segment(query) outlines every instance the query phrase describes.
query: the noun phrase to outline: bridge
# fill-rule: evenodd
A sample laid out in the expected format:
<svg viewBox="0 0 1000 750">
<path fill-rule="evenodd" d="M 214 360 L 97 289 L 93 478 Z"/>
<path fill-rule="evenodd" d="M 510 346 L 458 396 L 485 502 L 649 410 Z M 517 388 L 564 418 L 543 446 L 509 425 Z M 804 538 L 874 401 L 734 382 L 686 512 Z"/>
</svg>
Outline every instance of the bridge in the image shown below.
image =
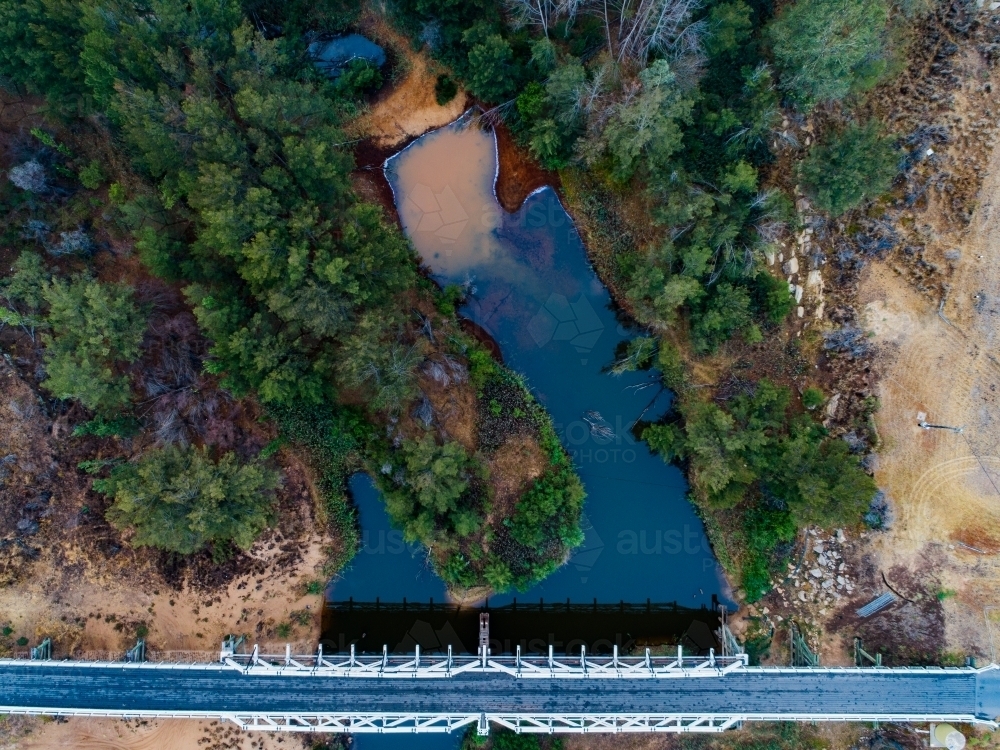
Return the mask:
<svg viewBox="0 0 1000 750">
<path fill-rule="evenodd" d="M 418 648 L 414 654 L 330 655 L 264 654 L 255 647 L 249 655 L 224 649 L 218 662 L 197 664 L 0 660 L 0 709 L 1 713 L 132 718 L 190 718 L 226 720 L 248 730 L 291 732 L 451 732 L 472 725 L 483 735 L 494 725 L 520 732 L 719 732 L 752 721 L 967 722 L 996 728 L 1000 712 L 1000 668 L 994 664 L 984 668 L 767 668 L 747 666 L 746 655 L 670 656 L 621 656 L 557 655 L 493 656 L 483 647 L 477 655 L 422 655 Z"/>
</svg>

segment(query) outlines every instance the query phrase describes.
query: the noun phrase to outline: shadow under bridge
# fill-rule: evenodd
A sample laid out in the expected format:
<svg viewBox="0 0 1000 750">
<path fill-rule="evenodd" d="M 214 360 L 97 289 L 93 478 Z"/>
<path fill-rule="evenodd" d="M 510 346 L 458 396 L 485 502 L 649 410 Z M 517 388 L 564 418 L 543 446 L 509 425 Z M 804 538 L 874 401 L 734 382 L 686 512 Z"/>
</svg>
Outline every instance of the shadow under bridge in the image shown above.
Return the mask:
<svg viewBox="0 0 1000 750">
<path fill-rule="evenodd" d="M 430 601 L 375 602 L 345 601 L 327 602 L 324 611 L 321 643 L 325 653 L 348 653 L 353 644 L 357 653 L 381 653 L 385 645 L 391 653 L 413 653 L 417 645 L 423 654 L 446 653 L 450 645 L 454 654 L 476 654 L 480 643 L 480 614 L 489 614 L 489 647 L 493 655 L 513 654 L 519 645 L 523 654 L 547 654 L 550 646 L 556 653 L 579 654 L 584 646 L 587 654 L 611 654 L 616 645 L 619 654 L 641 653 L 644 649 L 675 653 L 679 644 L 687 655 L 708 655 L 710 648 L 721 654 L 719 639 L 720 615 L 714 596 L 711 607 L 689 608 L 673 603 L 613 603 L 557 601 L 515 601 L 501 606 L 489 605 L 472 606 Z"/>
</svg>

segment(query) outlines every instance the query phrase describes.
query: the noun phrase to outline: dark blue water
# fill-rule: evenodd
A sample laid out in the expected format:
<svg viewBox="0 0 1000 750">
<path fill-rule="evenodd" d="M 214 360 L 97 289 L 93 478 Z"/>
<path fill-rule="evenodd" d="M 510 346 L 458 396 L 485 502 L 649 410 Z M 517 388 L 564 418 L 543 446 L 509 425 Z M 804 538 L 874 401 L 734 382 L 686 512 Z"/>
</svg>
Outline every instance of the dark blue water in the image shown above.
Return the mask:
<svg viewBox="0 0 1000 750">
<path fill-rule="evenodd" d="M 690 606 L 710 605 L 713 593 L 728 601 L 728 593 L 702 524 L 686 496 L 687 488 L 682 472 L 649 452 L 630 430 L 638 419 L 655 420 L 669 408 L 670 398 L 654 369 L 613 376 L 607 372 L 619 344 L 640 334 L 618 319 L 609 294 L 590 265 L 578 232 L 551 188 L 535 192 L 515 215 L 501 211 L 492 192 L 496 161 L 492 134 L 454 125 L 424 136 L 386 164 L 404 227 L 420 253 L 442 283 L 465 283 L 472 295 L 462 312 L 496 339 L 507 365 L 525 376 L 534 394 L 550 413 L 564 445 L 573 456 L 588 494 L 584 510 L 585 540 L 566 565 L 528 591 L 490 598 L 497 605 L 517 597 L 525 600 L 669 602 Z M 429 571 L 424 552 L 410 549 L 396 554 L 361 552 L 331 591 L 333 599 L 407 596 L 413 599 L 442 596 L 444 585 Z M 394 533 L 369 479 L 351 481 L 371 550 Z"/>
<path fill-rule="evenodd" d="M 392 527 L 379 492 L 368 475 L 360 473 L 352 477 L 349 484 L 351 495 L 358 510 L 358 520 L 361 531 L 361 544 L 357 554 L 330 587 L 328 598 L 344 601 L 351 599 L 368 602 L 378 600 L 397 603 L 406 598 L 412 601 L 446 601 L 446 588 L 444 583 L 433 571 L 427 558 L 427 549 L 418 544 L 405 544 L 401 530 Z"/>
<path fill-rule="evenodd" d="M 363 36 L 355 33 L 327 41 L 310 43 L 307 51 L 314 60 L 314 64 L 329 75 L 336 77 L 347 63 L 355 59 L 365 59 L 376 67 L 380 67 L 386 63 L 386 56 L 383 48 Z"/>
</svg>

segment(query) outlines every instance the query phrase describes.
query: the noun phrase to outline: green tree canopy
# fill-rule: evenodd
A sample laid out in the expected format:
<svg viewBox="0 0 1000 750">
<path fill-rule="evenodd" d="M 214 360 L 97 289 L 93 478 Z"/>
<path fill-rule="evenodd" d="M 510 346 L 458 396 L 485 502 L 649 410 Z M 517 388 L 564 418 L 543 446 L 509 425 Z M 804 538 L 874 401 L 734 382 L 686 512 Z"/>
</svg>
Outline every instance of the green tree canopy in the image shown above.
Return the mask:
<svg viewBox="0 0 1000 750">
<path fill-rule="evenodd" d="M 888 6 L 884 0 L 798 0 L 786 7 L 767 29 L 783 85 L 802 107 L 809 109 L 819 102 L 842 99 L 850 93 L 863 90 L 873 85 L 886 66 L 885 51 Z"/>
<path fill-rule="evenodd" d="M 753 395 L 741 395 L 731 399 L 725 409 L 715 403 L 688 396 L 680 401 L 680 410 L 684 420 L 683 431 L 675 424 L 649 426 L 643 435 L 653 450 L 661 453 L 665 460 L 689 459 L 695 497 L 709 508 L 731 508 L 744 501 L 753 487 L 782 504 L 799 525 L 849 523 L 858 519 L 876 491 L 874 481 L 861 469 L 857 457 L 851 455 L 844 440 L 828 438 L 825 430 L 808 416 L 793 417 L 789 415 L 791 392 L 766 380 L 760 380 Z"/>
<path fill-rule="evenodd" d="M 150 546 L 186 555 L 194 553 L 210 545 L 217 549 L 231 543 L 246 551 L 271 520 L 274 490 L 279 484 L 279 474 L 257 462 L 242 464 L 234 453 L 226 453 L 216 463 L 205 448 L 171 446 L 163 449 L 147 452 L 138 462 L 119 465 L 113 469 L 109 478 L 94 481 L 94 489 L 114 499 L 105 517 L 118 529 L 135 529 L 131 542 L 135 546 Z"/>
<path fill-rule="evenodd" d="M 277 403 L 318 402 L 332 395 L 331 372 L 344 342 L 364 311 L 389 304 L 415 281 L 415 261 L 407 240 L 384 222 L 378 207 L 357 202 L 350 188 L 351 155 L 337 146 L 346 140 L 339 128 L 338 99 L 325 84 L 297 69 L 284 39 L 266 40 L 247 23 L 236 0 L 224 2 L 157 0 L 155 15 L 124 3 L 86 12 L 82 58 L 87 80 L 120 129 L 140 169 L 157 184 L 164 211 L 178 214 L 177 233 L 143 231 L 139 249 L 159 272 L 191 282 L 186 291 L 202 327 L 214 343 L 208 369 L 222 376 L 223 385 L 239 394 L 255 389 L 263 401 Z"/>
<path fill-rule="evenodd" d="M 665 60 L 657 60 L 640 73 L 641 92 L 630 101 L 619 106 L 602 133 L 613 161 L 615 176 L 622 181 L 628 181 L 639 165 L 638 157 L 643 156 L 650 169 L 655 171 L 665 167 L 670 157 L 681 147 L 682 139 L 681 122 L 689 117 L 692 106 L 691 100 L 684 97 L 676 83 L 674 74 Z"/>
<path fill-rule="evenodd" d="M 418 540 L 429 546 L 437 540 L 442 527 L 453 529 L 458 536 L 465 536 L 473 532 L 482 521 L 478 499 L 466 496 L 472 479 L 486 470 L 475 456 L 470 456 L 461 444 L 451 441 L 438 444 L 433 435 L 428 434 L 417 440 L 408 440 L 403 443 L 400 453 L 403 464 L 400 471 L 393 474 L 392 481 L 383 483 L 387 509 L 394 522 L 402 527 L 408 540 Z"/>
<path fill-rule="evenodd" d="M 860 204 L 863 200 L 876 198 L 890 188 L 899 168 L 899 158 L 891 139 L 883 136 L 878 122 L 871 121 L 861 125 L 852 123 L 842 130 L 826 136 L 811 148 L 799 168 L 799 176 L 806 191 L 813 199 L 817 207 L 835 217 Z"/>
<path fill-rule="evenodd" d="M 516 90 L 516 83 L 512 49 L 508 41 L 498 34 L 493 33 L 487 36 L 470 48 L 468 55 L 468 83 L 470 91 L 476 96 L 488 102 L 502 102 Z"/>
<path fill-rule="evenodd" d="M 139 355 L 146 324 L 145 315 L 136 308 L 131 287 L 119 284 L 103 284 L 92 278 L 78 277 L 68 282 L 57 277 L 42 288 L 42 295 L 49 308 L 46 319 L 50 332 L 43 335 L 47 376 L 43 383 L 44 387 L 60 398 L 75 398 L 92 411 L 113 411 L 129 402 L 130 395 L 129 379 L 120 373 L 120 365 L 133 362 Z"/>
<path fill-rule="evenodd" d="M 0 75 L 10 81 L 23 86 L 31 93 L 47 96 L 51 105 L 61 111 L 76 109 L 84 95 L 83 74 L 80 58 L 83 33 L 81 25 L 84 3 L 73 0 L 0 0 Z"/>
</svg>

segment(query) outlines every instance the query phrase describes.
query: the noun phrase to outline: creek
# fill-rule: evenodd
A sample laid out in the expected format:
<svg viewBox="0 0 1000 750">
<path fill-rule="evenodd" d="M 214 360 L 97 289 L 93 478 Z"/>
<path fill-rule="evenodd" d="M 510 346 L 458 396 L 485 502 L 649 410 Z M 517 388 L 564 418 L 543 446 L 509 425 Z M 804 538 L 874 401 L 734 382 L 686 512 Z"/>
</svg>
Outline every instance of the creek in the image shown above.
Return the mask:
<svg viewBox="0 0 1000 750">
<path fill-rule="evenodd" d="M 621 343 L 640 334 L 616 308 L 590 263 L 578 232 L 552 188 L 538 189 L 513 215 L 502 210 L 494 194 L 498 160 L 494 134 L 468 123 L 468 117 L 422 137 L 386 161 L 385 170 L 404 229 L 438 282 L 465 284 L 472 294 L 460 312 L 494 337 L 508 366 L 525 376 L 534 395 L 549 410 L 565 448 L 572 454 L 588 495 L 584 509 L 585 540 L 564 566 L 528 591 L 490 597 L 491 606 L 520 601 L 675 602 L 683 607 L 712 606 L 713 595 L 728 603 L 731 597 L 700 520 L 686 496 L 688 487 L 680 470 L 663 462 L 632 435 L 631 428 L 638 419 L 655 420 L 669 409 L 672 394 L 662 388 L 657 370 L 635 371 L 615 376 L 606 371 Z M 401 532 L 392 529 L 378 492 L 367 475 L 355 475 L 349 484 L 360 514 L 363 548 L 328 592 L 328 600 L 380 601 L 446 601 L 445 585 L 429 567 L 425 549 L 403 543 Z"/>
</svg>

